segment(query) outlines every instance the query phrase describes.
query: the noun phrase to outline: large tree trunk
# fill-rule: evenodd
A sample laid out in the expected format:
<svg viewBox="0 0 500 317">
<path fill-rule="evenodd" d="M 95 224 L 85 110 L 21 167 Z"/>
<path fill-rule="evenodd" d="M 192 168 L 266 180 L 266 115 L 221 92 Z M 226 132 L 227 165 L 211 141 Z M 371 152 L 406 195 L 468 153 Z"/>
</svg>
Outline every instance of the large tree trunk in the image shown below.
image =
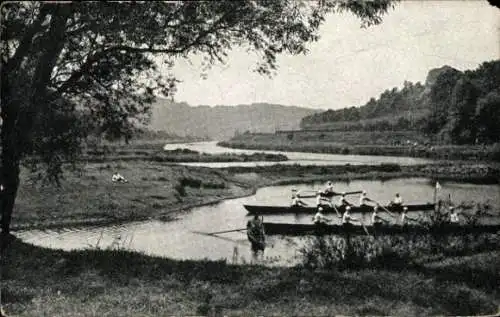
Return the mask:
<svg viewBox="0 0 500 317">
<path fill-rule="evenodd" d="M 2 72 L 1 105 L 2 129 L 1 136 L 2 148 L 1 161 L 2 165 L 1 180 L 3 186 L 1 208 L 1 227 L 2 237 L 9 235 L 13 209 L 20 181 L 20 161 L 26 150 L 26 146 L 30 141 L 29 136 L 33 128 L 33 116 L 38 111 L 43 111 L 43 107 L 47 107 L 47 85 L 58 57 L 63 48 L 66 24 L 71 12 L 71 4 L 57 4 L 49 7 L 53 10 L 49 29 L 46 36 L 46 43 L 37 61 L 30 87 L 29 96 L 24 96 L 29 105 L 22 110 L 20 98 L 15 92 L 16 87 L 9 81 L 9 77 L 15 75 L 22 57 L 14 58 Z M 49 11 L 48 6 L 44 6 L 39 18 L 32 28 L 36 29 L 43 18 Z M 31 40 L 33 31 L 26 40 Z M 15 57 L 18 55 L 16 51 Z"/>
<path fill-rule="evenodd" d="M 1 110 L 2 123 L 1 140 L 2 146 L 1 161 L 2 165 L 0 174 L 2 187 L 0 208 L 1 218 L 0 224 L 2 236 L 9 234 L 12 214 L 19 184 L 20 162 L 19 150 L 17 146 L 17 135 L 15 126 L 17 117 L 17 112 L 19 108 L 13 100 L 9 100 L 8 87 L 8 83 L 4 81 L 4 86 L 2 90 L 2 112 Z"/>
</svg>

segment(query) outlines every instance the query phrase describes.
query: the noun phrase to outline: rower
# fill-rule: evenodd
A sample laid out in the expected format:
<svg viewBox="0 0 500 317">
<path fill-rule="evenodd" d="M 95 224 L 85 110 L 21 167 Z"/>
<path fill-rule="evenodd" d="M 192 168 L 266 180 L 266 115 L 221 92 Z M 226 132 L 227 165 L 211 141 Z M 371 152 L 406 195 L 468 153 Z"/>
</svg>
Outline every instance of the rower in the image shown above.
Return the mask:
<svg viewBox="0 0 500 317">
<path fill-rule="evenodd" d="M 333 193 L 333 183 L 330 181 L 328 181 L 327 185 L 324 191 L 324 193 Z"/>
<path fill-rule="evenodd" d="M 327 222 L 331 222 L 331 219 L 326 218 L 322 213 L 323 209 L 322 207 L 318 207 L 318 211 L 317 212 L 313 218 L 313 222 L 318 225 L 326 224 Z"/>
<path fill-rule="evenodd" d="M 247 236 L 251 244 L 251 248 L 255 255 L 260 251 L 264 252 L 265 246 L 265 234 L 264 227 L 262 222 L 256 214 L 253 219 L 247 222 Z"/>
<path fill-rule="evenodd" d="M 347 201 L 345 195 L 346 197 L 346 193 L 344 192 L 343 192 L 339 200 L 339 205 L 338 203 L 339 208 L 345 208 L 349 206 L 352 206 L 352 204 Z"/>
<path fill-rule="evenodd" d="M 292 201 L 291 206 L 293 207 L 302 206 L 306 206 L 307 204 L 301 200 L 299 195 L 300 191 L 298 191 L 294 188 L 293 190 L 292 188 Z"/>
<path fill-rule="evenodd" d="M 403 226 L 407 225 L 409 221 L 419 222 L 418 221 L 418 219 L 412 218 L 408 216 L 407 215 L 408 209 L 405 205 L 405 207 L 403 207 L 403 210 L 401 214 L 401 225 Z"/>
<path fill-rule="evenodd" d="M 362 207 L 369 207 L 369 205 L 367 203 L 372 200 L 367 197 L 367 194 L 365 190 L 363 190 L 360 197 L 359 202 L 359 206 Z"/>
<path fill-rule="evenodd" d="M 344 213 L 342 217 L 342 225 L 347 226 L 353 225 L 350 223 L 352 222 L 360 222 L 360 220 L 351 216 L 350 212 L 351 208 L 350 206 L 347 206 Z"/>
<path fill-rule="evenodd" d="M 373 207 L 373 211 L 371 220 L 373 226 L 379 226 L 383 223 L 381 222 L 387 222 L 386 220 L 381 217 L 380 216 L 378 213 L 380 207 L 378 203 L 377 205 Z"/>
<path fill-rule="evenodd" d="M 403 201 L 403 200 L 399 193 L 396 193 L 395 197 L 394 198 L 390 203 L 389 206 L 391 207 L 395 207 L 395 209 L 400 210 L 402 209 Z"/>
<path fill-rule="evenodd" d="M 321 191 L 318 191 L 316 197 L 316 206 L 318 207 L 326 205 L 327 206 L 332 207 L 331 201 L 327 198 L 323 196 Z"/>
<path fill-rule="evenodd" d="M 458 225 L 459 223 L 459 217 L 458 213 L 453 206 L 451 206 L 449 207 L 450 213 L 450 223 L 454 225 Z"/>
</svg>

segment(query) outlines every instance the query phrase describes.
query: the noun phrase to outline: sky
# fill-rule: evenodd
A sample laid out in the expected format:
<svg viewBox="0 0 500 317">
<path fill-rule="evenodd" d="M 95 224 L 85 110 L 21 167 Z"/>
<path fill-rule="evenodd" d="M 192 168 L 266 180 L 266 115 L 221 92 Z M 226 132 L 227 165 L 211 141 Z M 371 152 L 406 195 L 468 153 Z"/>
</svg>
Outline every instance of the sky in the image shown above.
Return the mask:
<svg viewBox="0 0 500 317">
<path fill-rule="evenodd" d="M 188 61 L 178 61 L 173 70 L 178 79 L 182 81 L 174 98 L 176 102 L 186 102 L 191 105 L 236 105 L 262 102 L 322 109 L 336 109 L 364 104 L 372 97 L 378 97 L 384 90 L 402 86 L 405 80 L 424 83 L 429 70 L 446 65 L 462 70 L 477 68 L 482 62 L 500 59 L 500 10 L 488 4 L 487 0 L 469 0 L 459 1 L 441 0 L 403 1 L 385 15 L 381 24 L 362 29 L 359 19 L 348 13 L 330 15 L 322 27 L 319 41 L 309 45 L 309 54 L 296 56 L 282 55 L 278 57 L 278 72 L 271 79 L 253 72 L 258 58 L 238 49 L 232 50 L 225 65 L 216 65 L 202 78 L 200 60 L 197 56 Z"/>
</svg>

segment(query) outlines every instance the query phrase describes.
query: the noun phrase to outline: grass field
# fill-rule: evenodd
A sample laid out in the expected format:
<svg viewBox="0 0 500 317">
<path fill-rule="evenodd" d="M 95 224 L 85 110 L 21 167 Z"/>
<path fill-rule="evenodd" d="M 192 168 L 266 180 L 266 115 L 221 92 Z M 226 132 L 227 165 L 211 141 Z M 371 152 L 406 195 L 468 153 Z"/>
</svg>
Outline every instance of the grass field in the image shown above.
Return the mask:
<svg viewBox="0 0 500 317">
<path fill-rule="evenodd" d="M 201 204 L 218 201 L 222 199 L 249 194 L 253 190 L 245 184 L 231 181 L 231 177 L 224 172 L 202 168 L 193 168 L 146 161 L 113 161 L 105 163 L 87 163 L 79 173 L 68 172 L 60 187 L 53 185 L 44 186 L 42 183 L 30 181 L 30 175 L 25 169 L 22 177 L 23 181 L 19 190 L 13 220 L 13 227 L 34 227 L 63 226 L 86 223 L 108 223 L 147 219 L 153 217 L 167 219 L 174 216 L 176 212 Z M 127 179 L 128 183 L 115 183 L 111 181 L 112 174 L 118 172 Z"/>
<path fill-rule="evenodd" d="M 249 265 L 235 266 L 222 262 L 210 262 L 176 261 L 129 252 L 104 250 L 65 252 L 34 247 L 15 240 L 4 260 L 2 291 L 3 304 L 6 311 L 14 316 L 141 316 L 208 315 L 218 311 L 220 315 L 239 316 L 277 316 L 292 315 L 311 316 L 340 314 L 349 315 L 378 315 L 409 316 L 493 314 L 499 310 L 500 296 L 496 283 L 500 278 L 500 252 L 491 252 L 429 261 L 423 264 L 405 267 L 365 268 L 338 270 L 312 270 L 300 267 L 290 268 L 269 268 Z"/>
<path fill-rule="evenodd" d="M 361 266 L 346 268 L 313 269 L 308 267 L 273 268 L 251 265 L 234 266 L 222 261 L 179 261 L 120 250 L 92 250 L 67 252 L 36 247 L 15 239 L 2 258 L 2 304 L 8 314 L 14 316 L 165 316 L 180 315 L 277 316 L 290 315 L 311 316 L 340 314 L 349 315 L 383 315 L 406 316 L 491 314 L 497 312 L 500 305 L 500 295 L 496 283 L 500 278 L 500 252 L 481 249 L 457 256 L 438 255 L 405 264 L 388 262 L 382 267 Z M 445 177 L 456 180 L 474 180 L 481 183 L 499 183 L 500 168 L 496 164 L 452 163 L 406 167 L 390 164 L 375 166 L 328 166 L 324 167 L 278 166 L 251 168 L 236 167 L 219 170 L 179 166 L 148 160 L 112 160 L 107 162 L 88 162 L 79 173 L 67 173 L 60 187 L 42 185 L 30 180 L 30 174 L 24 169 L 13 221 L 13 227 L 28 228 L 121 222 L 153 218 L 168 219 L 193 206 L 253 193 L 259 186 L 330 179 L 387 178 L 408 176 Z M 113 183 L 110 176 L 117 171 L 128 179 L 128 183 Z"/>
</svg>

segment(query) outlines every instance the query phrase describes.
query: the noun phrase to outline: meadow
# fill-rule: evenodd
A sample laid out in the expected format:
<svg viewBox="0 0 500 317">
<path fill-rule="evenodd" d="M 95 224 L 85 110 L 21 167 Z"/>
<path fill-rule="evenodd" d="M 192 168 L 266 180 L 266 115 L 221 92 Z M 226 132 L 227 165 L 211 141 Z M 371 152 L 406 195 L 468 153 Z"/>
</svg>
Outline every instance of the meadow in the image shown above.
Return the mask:
<svg viewBox="0 0 500 317">
<path fill-rule="evenodd" d="M 316 247 L 304 253 L 304 264 L 290 268 L 273 268 L 250 264 L 234 265 L 224 261 L 180 261 L 117 249 L 102 249 L 97 246 L 88 250 L 74 251 L 51 250 L 27 244 L 13 237 L 2 259 L 2 305 L 9 316 L 158 316 L 185 315 L 222 316 L 275 315 L 388 315 L 401 316 L 494 314 L 500 306 L 500 296 L 496 283 L 500 278 L 500 247 L 498 234 L 453 242 L 462 252 L 446 251 L 451 241 L 444 241 L 435 253 L 422 241 L 418 244 L 395 240 L 366 240 L 357 242 L 359 257 L 336 260 L 329 265 L 314 263 Z M 37 182 L 27 170 L 23 170 L 13 222 L 13 228 L 46 228 L 116 223 L 147 219 L 170 220 L 195 206 L 217 202 L 223 199 L 253 194 L 258 187 L 276 184 L 324 180 L 426 176 L 498 184 L 500 172 L 498 165 L 472 162 L 438 164 L 407 167 L 393 164 L 374 166 L 338 166 L 308 167 L 302 166 L 232 167 L 218 170 L 200 167 L 188 167 L 152 160 L 120 160 L 118 153 L 115 158 L 105 161 L 81 161 L 81 170 L 68 170 L 60 187 Z M 364 256 L 373 251 L 368 245 L 378 245 L 383 252 L 376 254 L 377 261 L 366 261 Z M 115 171 L 127 178 L 127 183 L 113 183 L 110 178 Z M 416 245 L 416 252 L 408 252 L 408 246 Z"/>
</svg>

